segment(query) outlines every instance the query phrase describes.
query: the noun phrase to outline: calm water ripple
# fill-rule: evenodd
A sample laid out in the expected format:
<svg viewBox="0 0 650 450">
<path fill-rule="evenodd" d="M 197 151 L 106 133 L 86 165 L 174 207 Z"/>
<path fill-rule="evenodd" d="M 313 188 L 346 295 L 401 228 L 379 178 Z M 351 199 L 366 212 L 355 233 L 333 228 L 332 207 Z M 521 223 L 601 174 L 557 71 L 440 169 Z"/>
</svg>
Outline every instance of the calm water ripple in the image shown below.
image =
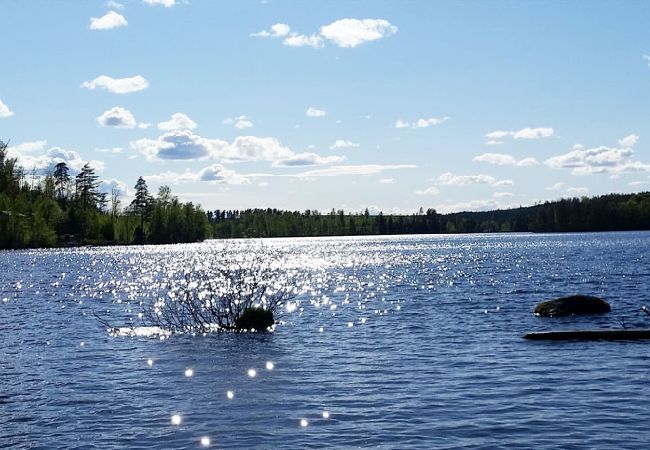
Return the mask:
<svg viewBox="0 0 650 450">
<path fill-rule="evenodd" d="M 0 253 L 0 446 L 4 448 L 102 449 L 203 448 L 208 436 L 211 448 L 547 448 L 646 448 L 650 439 L 650 348 L 646 342 L 531 342 L 520 339 L 523 333 L 536 330 L 590 328 L 650 327 L 650 318 L 639 312 L 640 305 L 650 304 L 650 233 L 612 233 L 606 234 L 442 236 L 419 236 L 218 241 L 187 245 L 13 251 Z M 263 255 L 283 253 L 282 270 L 297 274 L 304 290 L 273 334 L 222 334 L 210 337 L 175 336 L 168 339 L 110 336 L 93 314 L 99 314 L 118 325 L 137 324 L 140 307 L 158 298 L 192 266 L 211 270 L 222 255 Z M 539 300 L 574 293 L 600 295 L 612 303 L 613 313 L 593 317 L 540 319 L 530 313 Z"/>
</svg>

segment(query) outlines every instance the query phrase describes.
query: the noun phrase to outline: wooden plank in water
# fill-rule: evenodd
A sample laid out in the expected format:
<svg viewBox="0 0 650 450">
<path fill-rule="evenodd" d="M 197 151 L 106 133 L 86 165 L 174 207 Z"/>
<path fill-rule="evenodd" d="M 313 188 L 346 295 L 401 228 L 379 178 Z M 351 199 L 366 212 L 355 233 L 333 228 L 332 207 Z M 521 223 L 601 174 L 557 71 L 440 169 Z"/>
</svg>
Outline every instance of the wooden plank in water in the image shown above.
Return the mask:
<svg viewBox="0 0 650 450">
<path fill-rule="evenodd" d="M 627 330 L 583 330 L 561 331 L 534 332 L 525 334 L 522 338 L 534 340 L 589 340 L 637 340 L 650 339 L 650 329 L 629 329 Z"/>
</svg>

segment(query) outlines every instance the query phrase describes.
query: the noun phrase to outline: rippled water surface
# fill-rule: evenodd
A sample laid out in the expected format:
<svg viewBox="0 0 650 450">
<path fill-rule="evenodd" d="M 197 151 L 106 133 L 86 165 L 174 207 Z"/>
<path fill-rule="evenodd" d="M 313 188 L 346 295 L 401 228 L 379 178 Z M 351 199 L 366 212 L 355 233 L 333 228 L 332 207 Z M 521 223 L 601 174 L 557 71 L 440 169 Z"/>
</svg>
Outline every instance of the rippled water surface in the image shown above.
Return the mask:
<svg viewBox="0 0 650 450">
<path fill-rule="evenodd" d="M 523 333 L 540 329 L 650 327 L 650 318 L 638 311 L 643 304 L 650 306 L 650 233 L 599 234 L 363 237 L 222 242 L 185 245 L 0 252 L 0 447 L 19 448 L 368 448 L 647 448 L 650 441 L 650 342 L 532 342 L 521 339 Z M 95 315 L 118 325 L 136 325 L 139 312 L 191 268 L 216 264 L 217 256 L 251 254 L 282 254 L 283 271 L 299 273 L 304 288 L 273 333 L 175 337 L 165 338 L 111 336 Z M 613 313 L 587 318 L 542 319 L 532 316 L 533 305 L 544 299 L 575 293 L 599 295 L 611 302 Z"/>
</svg>

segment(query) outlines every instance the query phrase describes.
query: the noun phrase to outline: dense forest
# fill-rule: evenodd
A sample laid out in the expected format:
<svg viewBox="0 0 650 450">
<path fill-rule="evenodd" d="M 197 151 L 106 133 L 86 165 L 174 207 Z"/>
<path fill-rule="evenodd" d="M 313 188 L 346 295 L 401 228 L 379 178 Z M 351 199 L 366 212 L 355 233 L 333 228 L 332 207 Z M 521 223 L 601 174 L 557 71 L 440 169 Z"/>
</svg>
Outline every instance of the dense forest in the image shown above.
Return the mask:
<svg viewBox="0 0 650 450">
<path fill-rule="evenodd" d="M 0 140 L 0 249 L 93 244 L 127 244 L 193 242 L 209 238 L 280 237 L 460 233 L 525 232 L 566 232 L 644 230 L 650 229 L 650 192 L 634 194 L 612 194 L 590 198 L 574 198 L 505 210 L 439 214 L 432 208 L 410 215 L 371 215 L 368 210 L 356 215 L 333 209 L 325 215 L 316 210 L 288 211 L 273 209 L 217 210 L 204 212 L 198 205 L 180 202 L 167 186 L 161 186 L 155 196 L 149 193 L 145 180 L 141 177 L 136 181 L 134 199 L 127 205 L 123 205 L 116 189 L 109 194 L 100 191 L 98 177 L 88 163 L 74 177 L 65 162 L 59 162 L 49 174 L 28 177 L 15 158 L 7 158 L 8 146 Z"/>
<path fill-rule="evenodd" d="M 59 162 L 49 174 L 27 177 L 24 169 L 18 165 L 16 158 L 8 158 L 8 145 L 0 140 L 0 248 L 46 247 L 68 245 L 193 242 L 205 239 L 211 232 L 206 214 L 200 207 L 179 201 L 166 186 L 161 187 L 155 197 L 149 194 L 145 180 L 140 177 L 135 186 L 135 199 L 128 205 L 122 205 L 117 191 L 113 190 L 110 195 L 99 190 L 100 183 L 94 169 L 87 163 L 74 177 L 65 162 Z"/>
<path fill-rule="evenodd" d="M 635 194 L 613 194 L 591 198 L 573 198 L 513 209 L 478 212 L 465 212 L 442 215 L 431 209 L 410 215 L 370 215 L 368 211 L 358 214 L 348 214 L 340 210 L 322 214 L 317 210 L 295 211 L 285 211 L 273 209 L 252 209 L 241 211 L 208 211 L 207 215 L 214 230 L 214 236 L 222 238 L 289 236 L 385 235 L 396 234 L 475 233 L 510 232 L 566 232 L 644 230 L 650 229 L 650 192 Z"/>
</svg>

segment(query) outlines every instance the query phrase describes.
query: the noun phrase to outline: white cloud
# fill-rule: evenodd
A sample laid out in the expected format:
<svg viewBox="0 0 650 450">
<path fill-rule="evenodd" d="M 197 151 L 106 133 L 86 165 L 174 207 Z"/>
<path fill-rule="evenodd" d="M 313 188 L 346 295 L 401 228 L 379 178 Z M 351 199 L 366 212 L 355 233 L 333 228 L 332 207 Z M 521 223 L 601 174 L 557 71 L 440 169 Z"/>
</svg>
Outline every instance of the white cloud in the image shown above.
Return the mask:
<svg viewBox="0 0 650 450">
<path fill-rule="evenodd" d="M 106 3 L 107 7 L 120 10 L 124 9 L 124 5 L 114 0 L 110 0 Z"/>
<path fill-rule="evenodd" d="M 289 25 L 282 23 L 277 23 L 272 25 L 269 30 L 263 30 L 259 32 L 255 33 L 251 33 L 251 36 L 258 37 L 284 37 L 290 33 L 290 29 Z"/>
<path fill-rule="evenodd" d="M 383 178 L 379 180 L 380 185 L 381 184 L 394 184 L 394 178 Z"/>
<path fill-rule="evenodd" d="M 635 134 L 631 134 L 619 140 L 618 143 L 621 146 L 625 148 L 631 148 L 635 146 L 639 139 L 639 136 Z"/>
<path fill-rule="evenodd" d="M 41 173 L 45 173 L 53 171 L 55 165 L 60 162 L 64 162 L 74 171 L 79 171 L 87 161 L 97 172 L 101 172 L 104 168 L 104 162 L 95 160 L 89 161 L 82 159 L 80 155 L 75 151 L 63 149 L 59 147 L 51 147 L 46 150 L 46 141 L 35 141 L 33 142 L 27 142 L 14 146 L 8 148 L 7 155 L 8 158 L 16 158 L 19 165 L 23 167 L 28 172 L 34 169 Z"/>
<path fill-rule="evenodd" d="M 144 2 L 145 3 L 151 6 L 162 6 L 168 8 L 178 4 L 177 0 L 143 0 Z"/>
<path fill-rule="evenodd" d="M 510 186 L 514 184 L 511 180 L 498 180 L 492 176 L 483 174 L 473 175 L 456 175 L 450 172 L 447 172 L 440 175 L 437 180 L 437 185 L 458 186 L 464 186 L 476 184 L 485 184 L 493 187 Z"/>
<path fill-rule="evenodd" d="M 9 108 L 9 107 L 0 100 L 0 118 L 6 118 L 14 115 L 14 114 Z"/>
<path fill-rule="evenodd" d="M 509 192 L 494 192 L 493 195 L 493 197 L 498 198 L 513 197 L 514 195 L 513 193 Z"/>
<path fill-rule="evenodd" d="M 228 125 L 233 125 L 235 128 L 242 129 L 254 127 L 252 122 L 246 115 L 242 115 L 234 118 L 228 118 L 224 119 L 222 123 Z"/>
<path fill-rule="evenodd" d="M 347 140 L 336 140 L 330 147 L 330 149 L 354 148 L 356 148 L 360 147 L 360 144 L 352 142 L 353 141 Z"/>
<path fill-rule="evenodd" d="M 344 48 L 352 48 L 364 43 L 380 39 L 396 33 L 398 29 L 387 21 L 382 19 L 365 19 L 361 20 L 352 18 L 344 18 L 331 23 L 320 28 L 320 34 L 327 39 L 333 42 L 338 46 Z"/>
<path fill-rule="evenodd" d="M 388 165 L 369 164 L 365 165 L 355 165 L 337 166 L 321 169 L 315 169 L 294 175 L 301 178 L 320 177 L 344 176 L 351 175 L 358 175 L 362 176 L 379 174 L 385 171 L 417 168 L 417 166 L 405 164 L 393 165 Z"/>
<path fill-rule="evenodd" d="M 138 123 L 138 128 L 142 129 L 146 129 L 149 128 L 152 124 L 149 122 L 141 122 L 143 123 Z"/>
<path fill-rule="evenodd" d="M 284 45 L 295 47 L 304 47 L 321 48 L 325 46 L 325 39 L 342 48 L 351 48 L 356 47 L 366 42 L 377 40 L 396 33 L 398 28 L 383 19 L 364 19 L 344 18 L 321 27 L 317 33 L 307 34 L 292 33 L 289 25 L 282 23 L 276 23 L 267 30 L 251 33 L 252 37 L 273 38 L 281 38 Z"/>
<path fill-rule="evenodd" d="M 41 151 L 45 148 L 47 141 L 43 140 L 37 141 L 31 141 L 25 142 L 15 146 L 9 147 L 9 150 L 11 150 L 18 154 L 31 153 Z"/>
<path fill-rule="evenodd" d="M 134 128 L 136 125 L 136 121 L 131 112 L 124 108 L 120 107 L 115 107 L 105 111 L 96 119 L 99 124 L 104 127 L 127 128 Z"/>
<path fill-rule="evenodd" d="M 321 156 L 314 153 L 305 152 L 305 153 L 296 154 L 287 158 L 276 161 L 272 164 L 277 167 L 293 167 L 298 166 L 321 165 L 344 162 L 345 157 L 341 156 Z"/>
<path fill-rule="evenodd" d="M 423 190 L 417 190 L 416 189 L 415 194 L 420 195 L 437 195 L 441 192 L 440 191 L 437 187 L 433 186 Z"/>
<path fill-rule="evenodd" d="M 448 120 L 450 118 L 445 116 L 441 118 L 421 118 L 411 123 L 398 119 L 395 124 L 395 128 L 399 129 L 408 128 L 414 129 L 425 128 L 432 126 L 438 125 Z"/>
<path fill-rule="evenodd" d="M 631 148 L 613 148 L 602 146 L 597 148 L 585 149 L 581 148 L 575 149 L 565 154 L 549 158 L 545 162 L 546 165 L 554 169 L 571 169 L 573 175 L 600 174 L 620 175 L 624 173 L 637 172 L 650 172 L 650 164 L 646 164 L 632 159 L 634 152 Z"/>
<path fill-rule="evenodd" d="M 194 134 L 188 130 L 176 130 L 165 134 L 155 139 L 141 139 L 131 142 L 131 147 L 135 150 L 142 154 L 149 160 L 195 160 L 213 158 L 221 152 L 223 148 L 227 147 L 228 143 L 224 141 L 216 139 L 207 139 Z"/>
<path fill-rule="evenodd" d="M 227 163 L 242 162 L 267 161 L 278 167 L 314 165 L 330 164 L 343 161 L 343 157 L 337 156 L 322 157 L 313 153 L 305 153 L 297 154 L 274 138 L 270 137 L 242 136 L 236 137 L 232 143 L 217 139 L 209 139 L 194 134 L 189 130 L 174 130 L 155 139 L 141 139 L 131 142 L 131 147 L 143 155 L 149 160 L 200 160 L 211 159 Z"/>
<path fill-rule="evenodd" d="M 554 131 L 553 128 L 547 127 L 543 127 L 533 128 L 527 127 L 522 129 L 513 131 L 496 130 L 485 135 L 488 140 L 486 144 L 491 145 L 503 144 L 501 140 L 507 137 L 511 137 L 515 139 L 538 139 L 550 137 L 554 135 Z"/>
<path fill-rule="evenodd" d="M 97 88 L 101 88 L 117 94 L 123 94 L 135 92 L 143 90 L 147 88 L 149 84 L 145 78 L 139 75 L 133 77 L 121 78 L 114 78 L 102 75 L 91 81 L 86 81 L 81 84 L 81 87 L 93 90 Z"/>
<path fill-rule="evenodd" d="M 546 188 L 546 190 L 553 191 L 558 191 L 563 189 L 565 185 L 565 183 L 563 182 L 557 182 L 551 186 Z"/>
<path fill-rule="evenodd" d="M 296 156 L 289 148 L 283 145 L 276 139 L 271 137 L 239 136 L 229 145 L 224 149 L 220 156 L 225 161 L 231 162 L 250 161 L 268 161 L 275 162 L 281 160 L 285 160 Z"/>
<path fill-rule="evenodd" d="M 536 165 L 540 163 L 535 158 L 529 157 L 518 160 L 511 155 L 507 154 L 495 153 L 484 153 L 473 158 L 473 161 L 480 162 L 485 162 L 490 164 L 499 165 L 507 165 L 523 167 Z"/>
<path fill-rule="evenodd" d="M 327 114 L 325 110 L 322 110 L 312 106 L 311 106 L 306 110 L 306 115 L 309 117 L 323 117 Z"/>
<path fill-rule="evenodd" d="M 127 20 L 120 14 L 114 11 L 109 11 L 103 16 L 99 18 L 91 17 L 89 27 L 92 30 L 107 30 L 127 26 L 128 24 Z"/>
<path fill-rule="evenodd" d="M 120 198 L 132 196 L 129 187 L 123 182 L 114 178 L 110 179 L 104 179 L 100 181 L 100 185 L 99 187 L 100 191 L 106 193 L 110 195 L 115 188 Z"/>
<path fill-rule="evenodd" d="M 191 119 L 186 115 L 182 113 L 173 113 L 169 121 L 161 122 L 157 125 L 158 129 L 167 131 L 178 130 L 192 130 L 196 128 L 197 124 Z"/>
<path fill-rule="evenodd" d="M 168 183 L 175 184 L 197 182 L 208 182 L 212 184 L 224 184 L 233 185 L 250 184 L 250 180 L 246 176 L 225 168 L 219 164 L 214 164 L 204 168 L 197 172 L 193 172 L 188 170 L 182 173 L 178 173 L 169 171 L 156 175 L 151 175 L 143 177 L 148 181 L 159 183 Z"/>
<path fill-rule="evenodd" d="M 645 59 L 648 64 L 649 68 L 650 66 L 650 56 L 648 55 L 643 55 L 643 59 Z"/>
<path fill-rule="evenodd" d="M 287 46 L 296 47 L 311 47 L 316 49 L 324 47 L 324 41 L 320 36 L 316 35 L 301 35 L 296 33 L 292 33 L 283 40 L 283 44 Z"/>
<path fill-rule="evenodd" d="M 553 128 L 524 128 L 520 130 L 515 131 L 513 135 L 514 139 L 537 139 L 549 137 L 553 136 L 554 132 Z"/>
</svg>

